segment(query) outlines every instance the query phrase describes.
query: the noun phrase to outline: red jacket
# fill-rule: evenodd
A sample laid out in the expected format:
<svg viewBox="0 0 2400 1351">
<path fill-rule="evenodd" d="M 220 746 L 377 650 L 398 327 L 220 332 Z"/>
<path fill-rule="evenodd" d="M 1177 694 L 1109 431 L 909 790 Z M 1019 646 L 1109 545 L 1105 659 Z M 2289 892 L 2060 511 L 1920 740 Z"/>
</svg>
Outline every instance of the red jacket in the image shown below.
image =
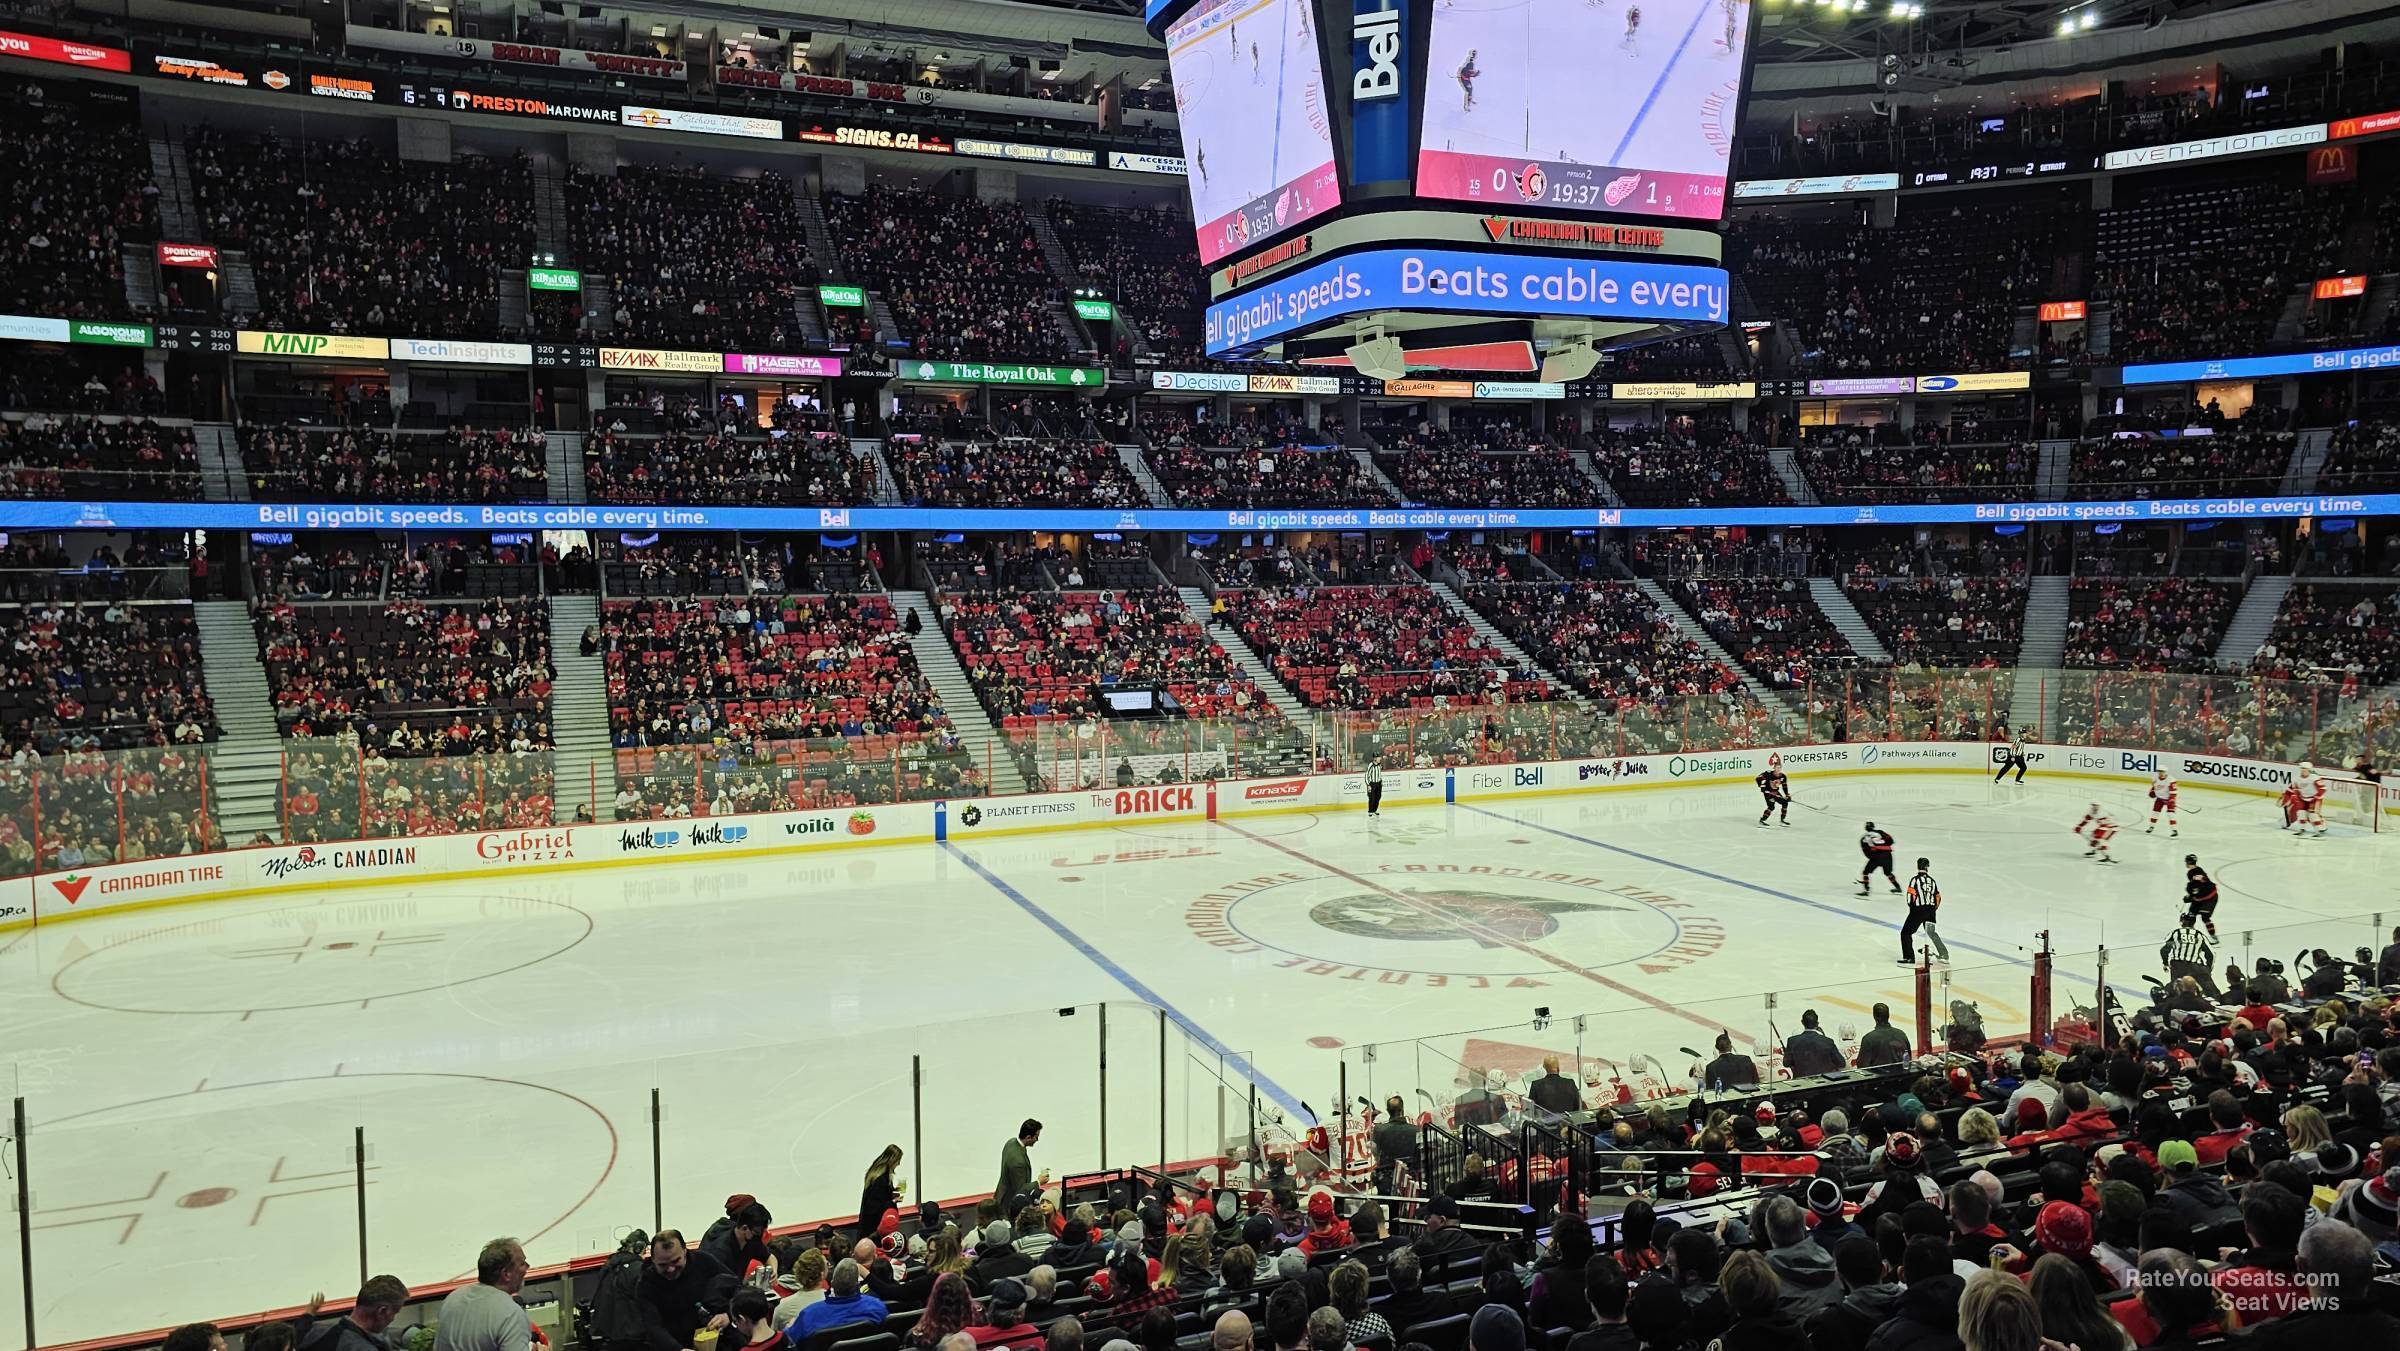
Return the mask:
<svg viewBox="0 0 2400 1351">
<path fill-rule="evenodd" d="M 2193 1145 L 2201 1166 L 2214 1166 L 2222 1163 L 2233 1148 L 2243 1143 L 2255 1127 L 2249 1122 L 2231 1129 L 2213 1131 L 2194 1140 Z"/>
<path fill-rule="evenodd" d="M 2107 1109 L 2097 1102 L 2085 1109 L 2071 1114 L 2060 1126 L 2051 1130 L 2021 1134 L 2008 1140 L 2007 1144 L 2010 1149 L 2025 1149 L 2054 1143 L 2077 1144 L 2111 1138 L 2121 1133 Z"/>
</svg>

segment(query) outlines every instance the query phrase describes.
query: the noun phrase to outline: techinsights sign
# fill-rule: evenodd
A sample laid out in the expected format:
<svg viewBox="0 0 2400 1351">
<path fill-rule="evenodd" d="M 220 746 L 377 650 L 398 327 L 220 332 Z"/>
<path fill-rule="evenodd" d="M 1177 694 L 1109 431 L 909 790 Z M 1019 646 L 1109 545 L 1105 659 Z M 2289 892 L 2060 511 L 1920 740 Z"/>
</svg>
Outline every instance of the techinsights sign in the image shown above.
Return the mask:
<svg viewBox="0 0 2400 1351">
<path fill-rule="evenodd" d="M 1206 351 L 1211 357 L 1250 351 L 1264 344 L 1349 315 L 1388 309 L 1505 315 L 1674 320 L 1721 324 L 1727 317 L 1728 275 L 1721 267 L 1499 254 L 1458 249 L 1385 249 L 1354 254 L 1283 276 L 1245 294 L 1210 305 L 1206 318 Z"/>
</svg>

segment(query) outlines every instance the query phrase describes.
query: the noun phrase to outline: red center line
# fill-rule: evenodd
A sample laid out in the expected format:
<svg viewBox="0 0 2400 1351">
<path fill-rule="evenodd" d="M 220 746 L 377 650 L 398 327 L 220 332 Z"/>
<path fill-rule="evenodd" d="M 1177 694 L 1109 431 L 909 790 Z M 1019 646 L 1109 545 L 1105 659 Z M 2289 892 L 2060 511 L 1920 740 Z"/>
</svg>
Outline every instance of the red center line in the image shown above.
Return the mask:
<svg viewBox="0 0 2400 1351">
<path fill-rule="evenodd" d="M 1560 957 L 1524 943 L 1505 934 L 1437 910 L 1404 893 L 1392 889 L 1275 840 L 1221 820 L 1217 826 L 1407 905 L 1430 917 L 1460 927 L 1474 936 L 1515 950 L 1563 972 L 1572 974 L 1708 1029 L 1728 1032 L 1737 1042 L 1752 1046 L 1758 1045 L 1754 1037 L 1726 1028 L 1722 1023 Z"/>
</svg>

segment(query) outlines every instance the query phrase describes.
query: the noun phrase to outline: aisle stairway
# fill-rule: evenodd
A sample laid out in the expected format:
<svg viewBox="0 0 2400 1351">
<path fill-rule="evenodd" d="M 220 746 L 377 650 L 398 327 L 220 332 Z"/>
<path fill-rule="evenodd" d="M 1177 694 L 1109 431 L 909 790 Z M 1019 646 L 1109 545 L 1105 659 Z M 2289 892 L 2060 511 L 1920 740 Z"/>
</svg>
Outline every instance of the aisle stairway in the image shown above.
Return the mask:
<svg viewBox="0 0 2400 1351">
<path fill-rule="evenodd" d="M 1571 451 L 1571 458 L 1576 468 L 1598 487 L 1601 501 L 1609 506 L 1621 508 L 1626 505 L 1622 496 L 1596 465 L 1589 451 Z"/>
<path fill-rule="evenodd" d="M 2267 639 L 2293 583 L 2291 575 L 2264 573 L 2253 579 L 2221 636 L 2213 658 L 2219 667 L 2235 670 L 2246 669 Z"/>
<path fill-rule="evenodd" d="M 231 423 L 195 422 L 193 426 L 197 453 L 201 470 L 204 501 L 249 501 L 250 493 L 247 478 L 239 452 L 237 434 Z"/>
<path fill-rule="evenodd" d="M 1820 500 L 1798 461 L 1796 449 L 1787 447 L 1769 448 L 1767 453 L 1770 464 L 1787 493 L 1795 504 L 1812 506 L 1820 504 Z"/>
<path fill-rule="evenodd" d="M 1746 692 L 1760 705 L 1772 711 L 1795 712 L 1792 696 L 1774 691 L 1751 673 L 1692 615 L 1655 578 L 1636 576 L 1631 579 L 1662 611 L 1682 633 L 1692 638 L 1703 652 L 1737 674 Z"/>
<path fill-rule="evenodd" d="M 2294 454 L 2282 492 L 2294 495 L 2317 493 L 2321 474 L 2329 454 L 2332 429 L 2319 427 L 2301 430 L 2297 439 Z"/>
<path fill-rule="evenodd" d="M 2059 501 L 2065 499 L 2071 475 L 2073 440 L 2053 439 L 2039 442 L 2036 495 L 2040 501 Z"/>
<path fill-rule="evenodd" d="M 1296 729 L 1310 729 L 1317 725 L 1317 716 L 1274 673 L 1272 669 L 1240 636 L 1230 623 L 1222 627 L 1210 628 L 1212 617 L 1209 597 L 1204 589 L 1194 586 L 1177 587 L 1185 612 L 1207 631 L 1210 638 L 1219 643 L 1265 696 Z"/>
<path fill-rule="evenodd" d="M 246 603 L 238 600 L 198 601 L 193 608 L 200 637 L 204 680 L 220 726 L 220 739 L 208 748 L 209 785 L 213 811 L 228 844 L 242 845 L 262 833 L 281 841 L 279 790 L 282 771 L 282 747 L 268 680 L 259 658 L 257 638 Z"/>
<path fill-rule="evenodd" d="M 552 663 L 557 673 L 552 692 L 551 723 L 554 743 L 555 821 L 572 822 L 579 807 L 590 805 L 594 820 L 608 820 L 616 791 L 614 758 L 609 739 L 609 718 L 604 658 L 582 656 L 580 644 L 583 631 L 598 619 L 598 599 L 589 593 L 550 596 L 550 642 Z"/>
<path fill-rule="evenodd" d="M 2068 615 L 2069 580 L 2062 576 L 2035 576 L 2030 578 L 2010 714 L 2010 726 L 2031 735 L 2055 728 L 2059 685 L 2057 673 L 2063 661 Z"/>
<path fill-rule="evenodd" d="M 1390 494 L 1393 502 L 1405 502 L 1407 498 L 1396 483 L 1384 471 L 1371 452 L 1364 450 L 1352 450 L 1347 452 L 1366 468 L 1374 481 Z"/>
<path fill-rule="evenodd" d="M 1809 579 L 1810 594 L 1819 608 L 1859 656 L 1874 663 L 1889 663 L 1892 659 L 1890 652 L 1837 582 L 1831 578 L 1813 577 Z"/>
<path fill-rule="evenodd" d="M 548 501 L 555 503 L 583 503 L 588 501 L 584 472 L 583 433 L 569 431 L 546 432 L 546 466 L 548 477 Z"/>
<path fill-rule="evenodd" d="M 1171 495 L 1152 471 L 1138 446 L 1130 445 L 1117 445 L 1115 449 L 1117 456 L 1146 495 L 1149 505 L 1160 508 L 1171 508 L 1174 504 Z"/>
<path fill-rule="evenodd" d="M 977 765 L 989 765 L 991 793 L 1014 794 L 1028 791 L 1024 776 L 1013 752 L 982 706 L 938 620 L 938 613 L 924 590 L 892 590 L 887 593 L 895 615 L 904 621 L 909 609 L 917 610 L 922 628 L 910 641 L 920 670 L 939 697 L 949 720 Z"/>
<path fill-rule="evenodd" d="M 1589 700 L 1563 677 L 1549 671 L 1520 648 L 1445 582 L 1429 582 L 1430 589 L 1447 605 L 1471 626 L 1483 641 L 1500 651 L 1526 670 L 1545 674 L 1559 696 L 1589 708 Z"/>
</svg>

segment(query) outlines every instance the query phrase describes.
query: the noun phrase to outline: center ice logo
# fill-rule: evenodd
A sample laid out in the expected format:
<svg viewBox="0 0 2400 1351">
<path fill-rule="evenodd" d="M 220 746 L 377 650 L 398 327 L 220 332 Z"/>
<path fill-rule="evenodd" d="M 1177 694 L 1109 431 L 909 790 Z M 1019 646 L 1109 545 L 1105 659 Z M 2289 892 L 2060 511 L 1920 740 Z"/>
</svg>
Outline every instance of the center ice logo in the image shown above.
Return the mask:
<svg viewBox="0 0 2400 1351">
<path fill-rule="evenodd" d="M 1311 907 L 1309 918 L 1320 927 L 1355 937 L 1426 941 L 1470 940 L 1486 950 L 1542 940 L 1558 932 L 1560 915 L 1617 911 L 1626 907 L 1584 902 L 1541 899 L 1525 895 L 1461 889 L 1407 890 L 1391 895 L 1368 891 L 1329 898 Z"/>
</svg>

